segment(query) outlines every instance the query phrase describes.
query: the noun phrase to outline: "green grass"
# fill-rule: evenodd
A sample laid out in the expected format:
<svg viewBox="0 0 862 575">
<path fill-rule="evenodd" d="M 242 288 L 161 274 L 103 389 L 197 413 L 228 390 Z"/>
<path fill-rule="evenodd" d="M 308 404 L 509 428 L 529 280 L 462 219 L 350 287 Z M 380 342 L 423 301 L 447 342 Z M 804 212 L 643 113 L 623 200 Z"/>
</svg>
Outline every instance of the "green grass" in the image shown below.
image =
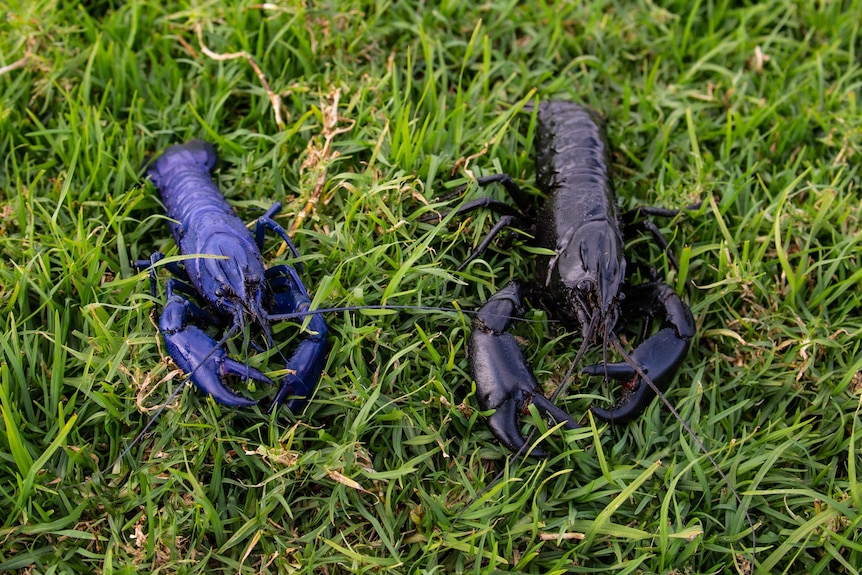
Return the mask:
<svg viewBox="0 0 862 575">
<path fill-rule="evenodd" d="M 503 4 L 349 2 L 262 9 L 259 3 L 92 2 L 80 5 L 41 0 L 9 5 L 0 27 L 0 68 L 19 62 L 0 77 L 0 225 L 2 330 L 0 364 L 0 569 L 29 573 L 457 573 L 858 573 L 862 564 L 860 458 L 862 232 L 859 2 L 615 2 Z M 139 169 L 147 155 L 192 137 L 208 138 L 222 155 L 216 180 L 242 217 L 250 221 L 277 200 L 286 204 L 281 223 L 290 227 L 326 168 L 321 201 L 294 236 L 316 305 L 407 304 L 474 308 L 512 278 L 529 279 L 533 257 L 523 236 L 509 248 L 496 247 L 462 273 L 454 270 L 497 218 L 485 212 L 444 225 L 418 224 L 421 214 L 455 204 L 434 201 L 466 178 L 506 171 L 533 190 L 532 124 L 516 105 L 537 98 L 575 99 L 605 115 L 621 205 L 676 207 L 705 200 L 695 214 L 659 223 L 684 263 L 678 274 L 644 238 L 633 241 L 630 250 L 660 268 L 690 304 L 699 331 L 668 396 L 735 486 L 757 528 L 756 554 L 746 517 L 720 476 L 673 416 L 656 402 L 636 423 L 598 427 L 585 415 L 591 403 L 609 401 L 602 382 L 579 377 L 562 406 L 586 423 L 584 431 L 548 433 L 549 460 L 509 463 L 476 412 L 465 348 L 470 318 L 451 312 L 330 314 L 332 352 L 314 400 L 300 418 L 220 407 L 188 386 L 126 458 L 107 469 L 183 379 L 165 355 L 154 324 L 160 303 L 129 263 L 158 249 L 176 255 L 155 190 L 142 182 Z M 550 391 L 569 367 L 580 341 L 535 310 L 518 329 L 528 360 Z M 248 52 L 283 102 L 282 130 L 259 78 L 246 59 L 216 60 L 200 49 L 195 26 L 213 53 Z M 308 161 L 325 146 L 324 116 L 339 89 L 337 128 L 328 155 L 314 167 Z M 269 265 L 288 262 L 273 238 L 264 252 Z M 291 323 L 277 337 L 295 337 Z"/>
</svg>

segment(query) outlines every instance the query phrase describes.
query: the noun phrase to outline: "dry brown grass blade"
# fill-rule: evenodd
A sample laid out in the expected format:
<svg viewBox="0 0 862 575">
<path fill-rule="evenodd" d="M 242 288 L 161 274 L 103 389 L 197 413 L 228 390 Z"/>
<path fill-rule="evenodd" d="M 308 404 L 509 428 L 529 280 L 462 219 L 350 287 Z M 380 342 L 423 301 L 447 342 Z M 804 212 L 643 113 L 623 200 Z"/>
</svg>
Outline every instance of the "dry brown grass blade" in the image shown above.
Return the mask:
<svg viewBox="0 0 862 575">
<path fill-rule="evenodd" d="M 355 124 L 355 120 L 339 117 L 338 108 L 341 93 L 338 87 L 328 94 L 327 100 L 321 102 L 323 146 L 318 146 L 313 138 L 309 143 L 307 157 L 301 166 L 302 170 L 318 170 L 313 190 L 304 207 L 300 211 L 289 232 L 290 237 L 299 229 L 307 216 L 313 212 L 314 208 L 319 201 L 326 179 L 328 161 L 338 157 L 338 152 L 332 152 L 332 142 L 337 135 L 351 131 Z M 346 125 L 339 127 L 339 122 L 346 122 Z"/>
<path fill-rule="evenodd" d="M 364 488 L 356 481 L 346 476 L 339 471 L 335 470 L 330 470 L 326 472 L 331 479 L 339 483 L 348 487 L 362 492 L 372 494 Z"/>
<path fill-rule="evenodd" d="M 0 76 L 4 75 L 16 69 L 24 67 L 27 63 L 30 57 L 30 53 L 28 51 L 23 57 L 16 61 L 0 68 Z"/>
<path fill-rule="evenodd" d="M 493 138 L 484 144 L 481 150 L 473 154 L 463 157 L 458 158 L 451 169 L 450 176 L 455 176 L 462 168 L 467 172 L 470 162 L 487 154 L 490 148 L 495 142 L 495 138 Z"/>
<path fill-rule="evenodd" d="M 17 60 L 0 68 L 0 77 L 1 77 L 17 69 L 23 68 L 28 65 L 33 58 L 37 51 L 37 39 L 31 36 L 27 38 L 26 43 L 25 52 L 23 56 Z M 44 68 L 44 65 L 38 67 Z"/>
<path fill-rule="evenodd" d="M 284 123 L 281 112 L 282 105 L 280 95 L 274 92 L 271 88 L 264 73 L 249 53 L 244 51 L 231 53 L 221 54 L 214 52 L 207 47 L 203 39 L 202 23 L 195 23 L 195 29 L 199 45 L 201 50 L 204 54 L 212 59 L 219 61 L 223 61 L 237 59 L 241 58 L 246 60 L 252 68 L 258 77 L 265 91 L 273 109 L 276 123 L 280 132 L 285 129 Z"/>
</svg>

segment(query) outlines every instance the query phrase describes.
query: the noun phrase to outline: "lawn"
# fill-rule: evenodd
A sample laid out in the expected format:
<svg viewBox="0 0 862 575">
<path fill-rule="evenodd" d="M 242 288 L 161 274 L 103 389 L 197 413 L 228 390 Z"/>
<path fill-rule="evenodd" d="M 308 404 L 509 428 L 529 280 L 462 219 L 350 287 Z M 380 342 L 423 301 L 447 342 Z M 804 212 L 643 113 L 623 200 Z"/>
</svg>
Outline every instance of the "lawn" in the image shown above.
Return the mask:
<svg viewBox="0 0 862 575">
<path fill-rule="evenodd" d="M 11 1 L 0 24 L 0 253 L 0 412 L 0 569 L 28 573 L 777 573 L 859 573 L 862 562 L 862 416 L 862 253 L 860 165 L 862 150 L 860 2 L 605 1 L 548 3 L 296 2 Z M 500 216 L 485 210 L 426 224 L 419 218 L 460 205 L 451 188 L 486 174 L 508 173 L 540 203 L 533 153 L 535 118 L 527 105 L 553 98 L 588 104 L 605 119 L 619 205 L 679 208 L 703 201 L 701 208 L 654 221 L 668 238 L 679 268 L 645 234 L 630 235 L 630 260 L 654 267 L 691 307 L 698 333 L 666 396 L 682 420 L 657 401 L 634 423 L 610 426 L 589 417 L 590 404 L 609 405 L 618 391 L 579 373 L 558 404 L 584 425 L 573 431 L 550 428 L 534 411 L 523 419 L 551 457 L 516 461 L 492 437 L 477 409 L 466 349 L 472 310 L 512 279 L 532 280 L 536 255 L 526 231 L 504 236 L 462 272 L 456 270 Z M 169 272 L 160 269 L 156 297 L 131 262 L 157 251 L 178 256 L 158 195 L 140 169 L 150 155 L 195 136 L 212 142 L 221 156 L 214 178 L 240 216 L 251 223 L 276 201 L 285 205 L 277 221 L 293 232 L 298 261 L 273 234 L 263 250 L 267 265 L 298 264 L 317 308 L 387 304 L 431 309 L 327 313 L 332 350 L 314 398 L 300 416 L 220 406 L 190 385 L 166 354 L 156 324 Z M 581 343 L 579 331 L 532 307 L 513 330 L 547 395 L 560 385 Z M 279 378 L 285 370 L 238 336 L 227 344 L 231 355 Z M 503 188 L 469 186 L 465 195 L 509 200 Z M 301 321 L 276 326 L 278 341 L 296 342 Z M 602 359 L 595 348 L 583 365 Z"/>
</svg>

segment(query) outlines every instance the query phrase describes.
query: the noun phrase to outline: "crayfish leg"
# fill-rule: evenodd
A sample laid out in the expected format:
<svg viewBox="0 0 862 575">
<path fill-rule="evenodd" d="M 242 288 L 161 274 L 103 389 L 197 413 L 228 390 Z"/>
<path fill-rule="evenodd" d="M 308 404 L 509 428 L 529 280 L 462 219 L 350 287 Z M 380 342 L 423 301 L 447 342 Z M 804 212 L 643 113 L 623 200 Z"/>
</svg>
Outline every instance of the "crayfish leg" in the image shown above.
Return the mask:
<svg viewBox="0 0 862 575">
<path fill-rule="evenodd" d="M 508 204 L 490 197 L 481 197 L 465 203 L 456 209 L 438 214 L 430 214 L 422 217 L 419 221 L 428 222 L 439 222 L 450 214 L 463 215 L 478 209 L 487 209 L 503 215 L 500 219 L 484 237 L 474 251 L 457 267 L 459 271 L 464 270 L 469 264 L 483 253 L 498 234 L 507 228 L 523 228 L 524 215 L 530 208 L 528 196 L 508 174 L 503 173 L 477 178 L 476 183 L 479 187 L 484 187 L 494 183 L 499 183 L 504 187 L 520 209 L 514 208 Z M 471 184 L 466 184 L 455 189 L 452 193 L 461 193 Z"/>
<path fill-rule="evenodd" d="M 157 297 L 157 291 L 156 270 L 155 265 L 166 257 L 161 252 L 156 251 L 151 254 L 150 259 L 142 260 L 136 260 L 132 262 L 132 266 L 137 272 L 144 271 L 148 271 L 151 290 L 151 295 Z M 190 280 L 186 270 L 176 262 L 165 263 L 166 268 L 174 275 L 186 281 Z"/>
<path fill-rule="evenodd" d="M 669 243 L 658 227 L 652 222 L 648 220 L 638 221 L 642 216 L 646 215 L 662 217 L 674 217 L 685 211 L 698 210 L 703 202 L 698 202 L 683 209 L 670 209 L 647 206 L 639 206 L 627 211 L 622 214 L 621 218 L 627 237 L 633 231 L 645 232 L 650 234 L 655 242 L 665 253 L 671 265 L 675 270 L 679 270 L 679 263 L 669 246 Z"/>
<path fill-rule="evenodd" d="M 295 258 L 299 258 L 300 254 L 284 228 L 272 218 L 281 211 L 282 206 L 280 202 L 275 202 L 263 215 L 258 218 L 256 225 L 255 238 L 258 249 L 263 251 L 263 246 L 265 234 L 267 228 L 276 233 L 288 246 Z M 304 271 L 301 262 L 299 265 L 300 271 Z"/>
</svg>

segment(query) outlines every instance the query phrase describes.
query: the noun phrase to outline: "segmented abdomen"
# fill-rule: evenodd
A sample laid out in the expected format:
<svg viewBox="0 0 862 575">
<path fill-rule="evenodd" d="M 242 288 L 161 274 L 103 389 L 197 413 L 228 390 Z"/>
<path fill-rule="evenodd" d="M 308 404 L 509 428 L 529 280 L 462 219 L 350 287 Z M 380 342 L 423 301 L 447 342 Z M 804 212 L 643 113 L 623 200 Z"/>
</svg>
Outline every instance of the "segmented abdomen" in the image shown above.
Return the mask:
<svg viewBox="0 0 862 575">
<path fill-rule="evenodd" d="M 618 226 L 618 209 L 609 171 L 609 151 L 600 122 L 594 112 L 570 102 L 552 101 L 539 104 L 536 140 L 536 158 L 537 186 L 549 195 L 539 215 L 540 244 L 555 250 L 556 240 L 573 226 L 578 227 L 589 221 L 606 220 Z"/>
<path fill-rule="evenodd" d="M 194 140 L 183 144 L 169 147 L 148 167 L 147 174 L 158 188 L 170 221 L 170 229 L 183 255 L 204 254 L 220 258 L 188 258 L 183 263 L 190 282 L 202 297 L 229 315 L 233 314 L 237 305 L 227 305 L 219 294 L 229 293 L 239 301 L 248 303 L 258 296 L 249 295 L 261 291 L 265 270 L 259 249 L 251 233 L 224 198 L 209 174 L 217 159 L 213 146 L 201 140 Z"/>
<path fill-rule="evenodd" d="M 169 224 L 176 243 L 182 245 L 184 236 L 190 231 L 204 227 L 212 229 L 231 229 L 245 236 L 248 232 L 211 178 L 210 172 L 216 163 L 217 157 L 215 150 L 209 143 L 201 140 L 193 140 L 183 144 L 169 147 L 148 167 L 147 174 L 159 190 L 168 217 L 176 221 Z M 193 250 L 184 253 L 195 253 L 194 246 L 187 246 Z"/>
</svg>

